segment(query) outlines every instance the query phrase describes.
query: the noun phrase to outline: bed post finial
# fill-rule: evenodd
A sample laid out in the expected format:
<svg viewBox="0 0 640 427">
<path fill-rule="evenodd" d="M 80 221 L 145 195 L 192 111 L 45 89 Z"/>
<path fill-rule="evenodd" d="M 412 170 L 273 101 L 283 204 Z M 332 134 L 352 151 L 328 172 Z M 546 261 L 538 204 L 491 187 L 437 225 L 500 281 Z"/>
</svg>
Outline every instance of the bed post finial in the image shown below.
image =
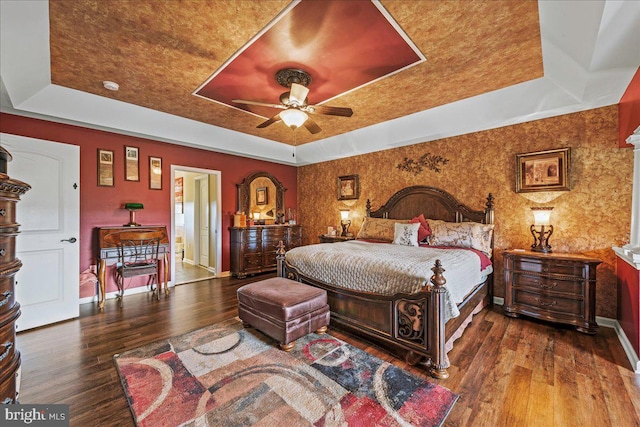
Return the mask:
<svg viewBox="0 0 640 427">
<path fill-rule="evenodd" d="M 485 223 L 488 224 L 494 224 L 494 196 L 490 192 L 487 197 L 485 212 Z"/>
<path fill-rule="evenodd" d="M 434 273 L 430 280 L 433 285 L 437 288 L 441 288 L 446 284 L 446 280 L 443 274 L 446 270 L 443 268 L 440 260 L 436 258 L 435 266 L 431 269 Z"/>
<path fill-rule="evenodd" d="M 284 263 L 285 255 L 286 251 L 285 246 L 282 240 L 280 240 L 277 246 L 276 253 L 277 273 L 277 277 L 285 277 L 284 274 Z"/>
<path fill-rule="evenodd" d="M 366 204 L 366 216 L 369 217 L 371 212 L 371 204 L 370 199 L 367 199 Z"/>
</svg>

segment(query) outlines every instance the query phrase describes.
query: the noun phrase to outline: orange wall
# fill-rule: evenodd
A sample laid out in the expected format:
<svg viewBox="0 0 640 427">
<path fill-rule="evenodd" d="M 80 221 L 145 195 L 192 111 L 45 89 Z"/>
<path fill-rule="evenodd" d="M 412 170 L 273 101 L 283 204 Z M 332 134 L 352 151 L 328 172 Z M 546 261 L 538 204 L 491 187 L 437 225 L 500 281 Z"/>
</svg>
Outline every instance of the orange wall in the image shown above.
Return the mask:
<svg viewBox="0 0 640 427">
<path fill-rule="evenodd" d="M 624 141 L 640 126 L 640 67 L 639 67 L 628 87 L 621 99 L 619 105 L 619 147 L 632 147 Z"/>
<path fill-rule="evenodd" d="M 1 113 L 0 118 L 0 132 L 71 144 L 80 146 L 80 271 L 86 270 L 91 264 L 95 264 L 96 243 L 93 234 L 94 227 L 126 224 L 130 214 L 122 208 L 125 202 L 142 202 L 145 209 L 137 213 L 136 220 L 147 225 L 171 224 L 171 199 L 173 192 L 170 171 L 171 164 L 221 171 L 222 205 L 222 271 L 230 271 L 229 235 L 228 227 L 232 225 L 232 215 L 237 207 L 237 192 L 236 185 L 253 172 L 266 171 L 277 177 L 287 189 L 285 196 L 285 207 L 297 207 L 297 171 L 295 167 L 203 150 L 118 134 Z M 115 187 L 97 187 L 97 152 L 98 148 L 113 150 L 115 162 Z M 124 145 L 139 147 L 140 171 L 140 182 L 124 181 Z M 163 159 L 162 190 L 149 190 L 148 156 L 157 156 Z"/>
<path fill-rule="evenodd" d="M 616 318 L 616 258 L 611 247 L 621 245 L 629 238 L 632 188 L 633 151 L 618 148 L 618 106 L 612 106 L 587 111 L 368 154 L 301 167 L 298 176 L 299 219 L 305 228 L 304 243 L 318 242 L 318 235 L 325 233 L 328 226 L 339 226 L 339 207 L 351 207 L 353 214 L 351 231 L 357 232 L 365 210 L 366 199 L 370 198 L 374 209 L 386 202 L 396 191 L 411 185 L 431 185 L 446 190 L 475 209 L 482 209 L 489 191 L 495 196 L 495 277 L 496 295 L 504 296 L 504 275 L 501 251 L 508 248 L 529 248 L 532 242 L 529 227 L 533 220 L 530 207 L 540 205 L 554 207 L 551 219 L 556 229 L 549 242 L 555 252 L 582 252 L 605 260 L 598 269 L 597 298 L 597 315 Z M 571 192 L 515 193 L 515 154 L 559 148 L 571 147 Z M 440 173 L 427 170 L 417 175 L 399 170 L 396 166 L 405 158 L 416 159 L 427 153 L 441 156 L 449 160 Z M 359 174 L 360 200 L 337 202 L 337 176 Z"/>
</svg>

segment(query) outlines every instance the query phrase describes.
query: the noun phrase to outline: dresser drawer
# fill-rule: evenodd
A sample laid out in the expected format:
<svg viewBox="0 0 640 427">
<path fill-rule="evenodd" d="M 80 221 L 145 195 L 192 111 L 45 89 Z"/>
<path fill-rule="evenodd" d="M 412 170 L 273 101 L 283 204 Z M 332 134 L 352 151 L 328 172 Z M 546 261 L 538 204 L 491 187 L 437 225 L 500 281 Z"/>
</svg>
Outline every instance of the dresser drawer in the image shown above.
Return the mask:
<svg viewBox="0 0 640 427">
<path fill-rule="evenodd" d="M 1 314 L 9 310 L 14 306 L 15 302 L 15 295 L 14 284 L 15 278 L 13 274 L 9 276 L 0 276 L 0 314 Z"/>
<path fill-rule="evenodd" d="M 13 201 L 0 201 L 0 226 L 8 225 L 12 225 L 16 224 L 16 203 Z"/>
<path fill-rule="evenodd" d="M 249 242 L 245 242 L 241 245 L 241 249 L 243 253 L 248 254 L 256 254 L 262 252 L 262 245 L 260 241 L 247 241 Z"/>
<path fill-rule="evenodd" d="M 574 315 L 580 317 L 584 316 L 584 302 L 580 299 L 564 298 L 555 296 L 543 295 L 533 292 L 529 292 L 519 289 L 513 289 L 514 304 L 519 305 L 523 305 L 533 308 L 536 312 L 540 312 L 541 310 L 566 315 Z"/>
<path fill-rule="evenodd" d="M 584 264 L 567 261 L 551 260 L 538 260 L 527 258 L 520 258 L 518 259 L 514 259 L 514 270 L 518 270 L 535 273 L 563 275 L 581 278 L 584 276 Z"/>
<path fill-rule="evenodd" d="M 301 239 L 297 238 L 293 239 L 291 239 L 287 248 L 287 250 L 297 247 L 302 245 Z"/>
<path fill-rule="evenodd" d="M 246 254 L 243 256 L 244 266 L 244 271 L 248 272 L 252 270 L 260 270 L 262 266 L 262 253 L 256 254 Z"/>
<path fill-rule="evenodd" d="M 267 228 L 263 229 L 263 240 L 275 241 L 276 243 L 280 240 L 286 241 L 287 237 L 287 231 L 285 227 L 274 227 L 272 228 Z"/>
<path fill-rule="evenodd" d="M 15 237 L 17 235 L 13 233 L 9 234 L 4 233 L 0 233 L 0 265 L 5 265 L 14 261 L 16 256 L 15 243 Z"/>
<path fill-rule="evenodd" d="M 259 229 L 246 229 L 241 232 L 241 241 L 244 242 L 254 242 L 260 240 L 262 236 Z"/>
<path fill-rule="evenodd" d="M 542 292 L 546 293 L 550 292 L 555 293 L 560 293 L 574 295 L 578 297 L 584 296 L 584 286 L 581 280 L 562 280 L 542 275 L 538 276 L 519 273 L 514 273 L 513 284 L 513 288 L 526 288 L 536 292 Z"/>
</svg>

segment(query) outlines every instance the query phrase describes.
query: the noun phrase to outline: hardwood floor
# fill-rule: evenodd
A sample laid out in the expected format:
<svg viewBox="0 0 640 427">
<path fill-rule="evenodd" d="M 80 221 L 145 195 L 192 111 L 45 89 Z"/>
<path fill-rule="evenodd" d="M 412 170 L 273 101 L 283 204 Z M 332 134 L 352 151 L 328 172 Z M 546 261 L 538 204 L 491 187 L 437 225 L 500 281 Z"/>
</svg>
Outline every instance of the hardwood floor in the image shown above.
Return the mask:
<svg viewBox="0 0 640 427">
<path fill-rule="evenodd" d="M 502 315 L 498 306 L 479 313 L 449 355 L 451 361 L 450 378 L 442 381 L 432 380 L 462 395 L 446 421 L 445 426 L 640 426 L 640 376 L 635 376 L 614 331 L 609 328 L 600 328 L 596 336 L 587 336 L 569 328 L 558 327 L 530 320 L 512 319 Z M 93 304 L 82 305 L 80 319 L 18 334 L 17 345 L 22 354 L 22 383 L 20 393 L 20 402 L 49 404 L 62 403 L 70 405 L 71 426 L 134 426 L 112 359 L 112 355 L 158 340 L 181 334 L 237 315 L 236 289 L 256 278 L 240 280 L 225 278 L 197 282 L 173 288 L 170 297 L 157 302 L 148 293 L 126 296 L 122 310 L 113 299 L 108 301 L 102 314 Z M 372 346 L 330 329 L 331 334 L 419 375 L 425 376 L 423 369 L 409 366 Z"/>
</svg>

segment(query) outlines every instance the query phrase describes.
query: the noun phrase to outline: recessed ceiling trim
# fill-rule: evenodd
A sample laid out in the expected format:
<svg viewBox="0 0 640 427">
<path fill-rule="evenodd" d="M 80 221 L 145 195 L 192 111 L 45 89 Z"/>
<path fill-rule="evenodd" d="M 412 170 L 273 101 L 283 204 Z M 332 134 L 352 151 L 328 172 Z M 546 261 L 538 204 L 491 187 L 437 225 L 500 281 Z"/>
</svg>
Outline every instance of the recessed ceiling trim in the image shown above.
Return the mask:
<svg viewBox="0 0 640 427">
<path fill-rule="evenodd" d="M 230 106 L 227 104 L 202 96 L 197 93 L 209 83 L 214 78 L 256 41 L 282 19 L 291 10 L 303 0 L 294 0 L 286 7 L 264 27 L 254 36 L 214 71 L 214 73 L 193 91 L 192 94 L 206 100 L 213 101 L 226 106 Z M 245 112 L 249 112 L 246 110 L 232 106 L 231 106 Z M 257 115 L 255 116 L 262 117 Z"/>
</svg>

